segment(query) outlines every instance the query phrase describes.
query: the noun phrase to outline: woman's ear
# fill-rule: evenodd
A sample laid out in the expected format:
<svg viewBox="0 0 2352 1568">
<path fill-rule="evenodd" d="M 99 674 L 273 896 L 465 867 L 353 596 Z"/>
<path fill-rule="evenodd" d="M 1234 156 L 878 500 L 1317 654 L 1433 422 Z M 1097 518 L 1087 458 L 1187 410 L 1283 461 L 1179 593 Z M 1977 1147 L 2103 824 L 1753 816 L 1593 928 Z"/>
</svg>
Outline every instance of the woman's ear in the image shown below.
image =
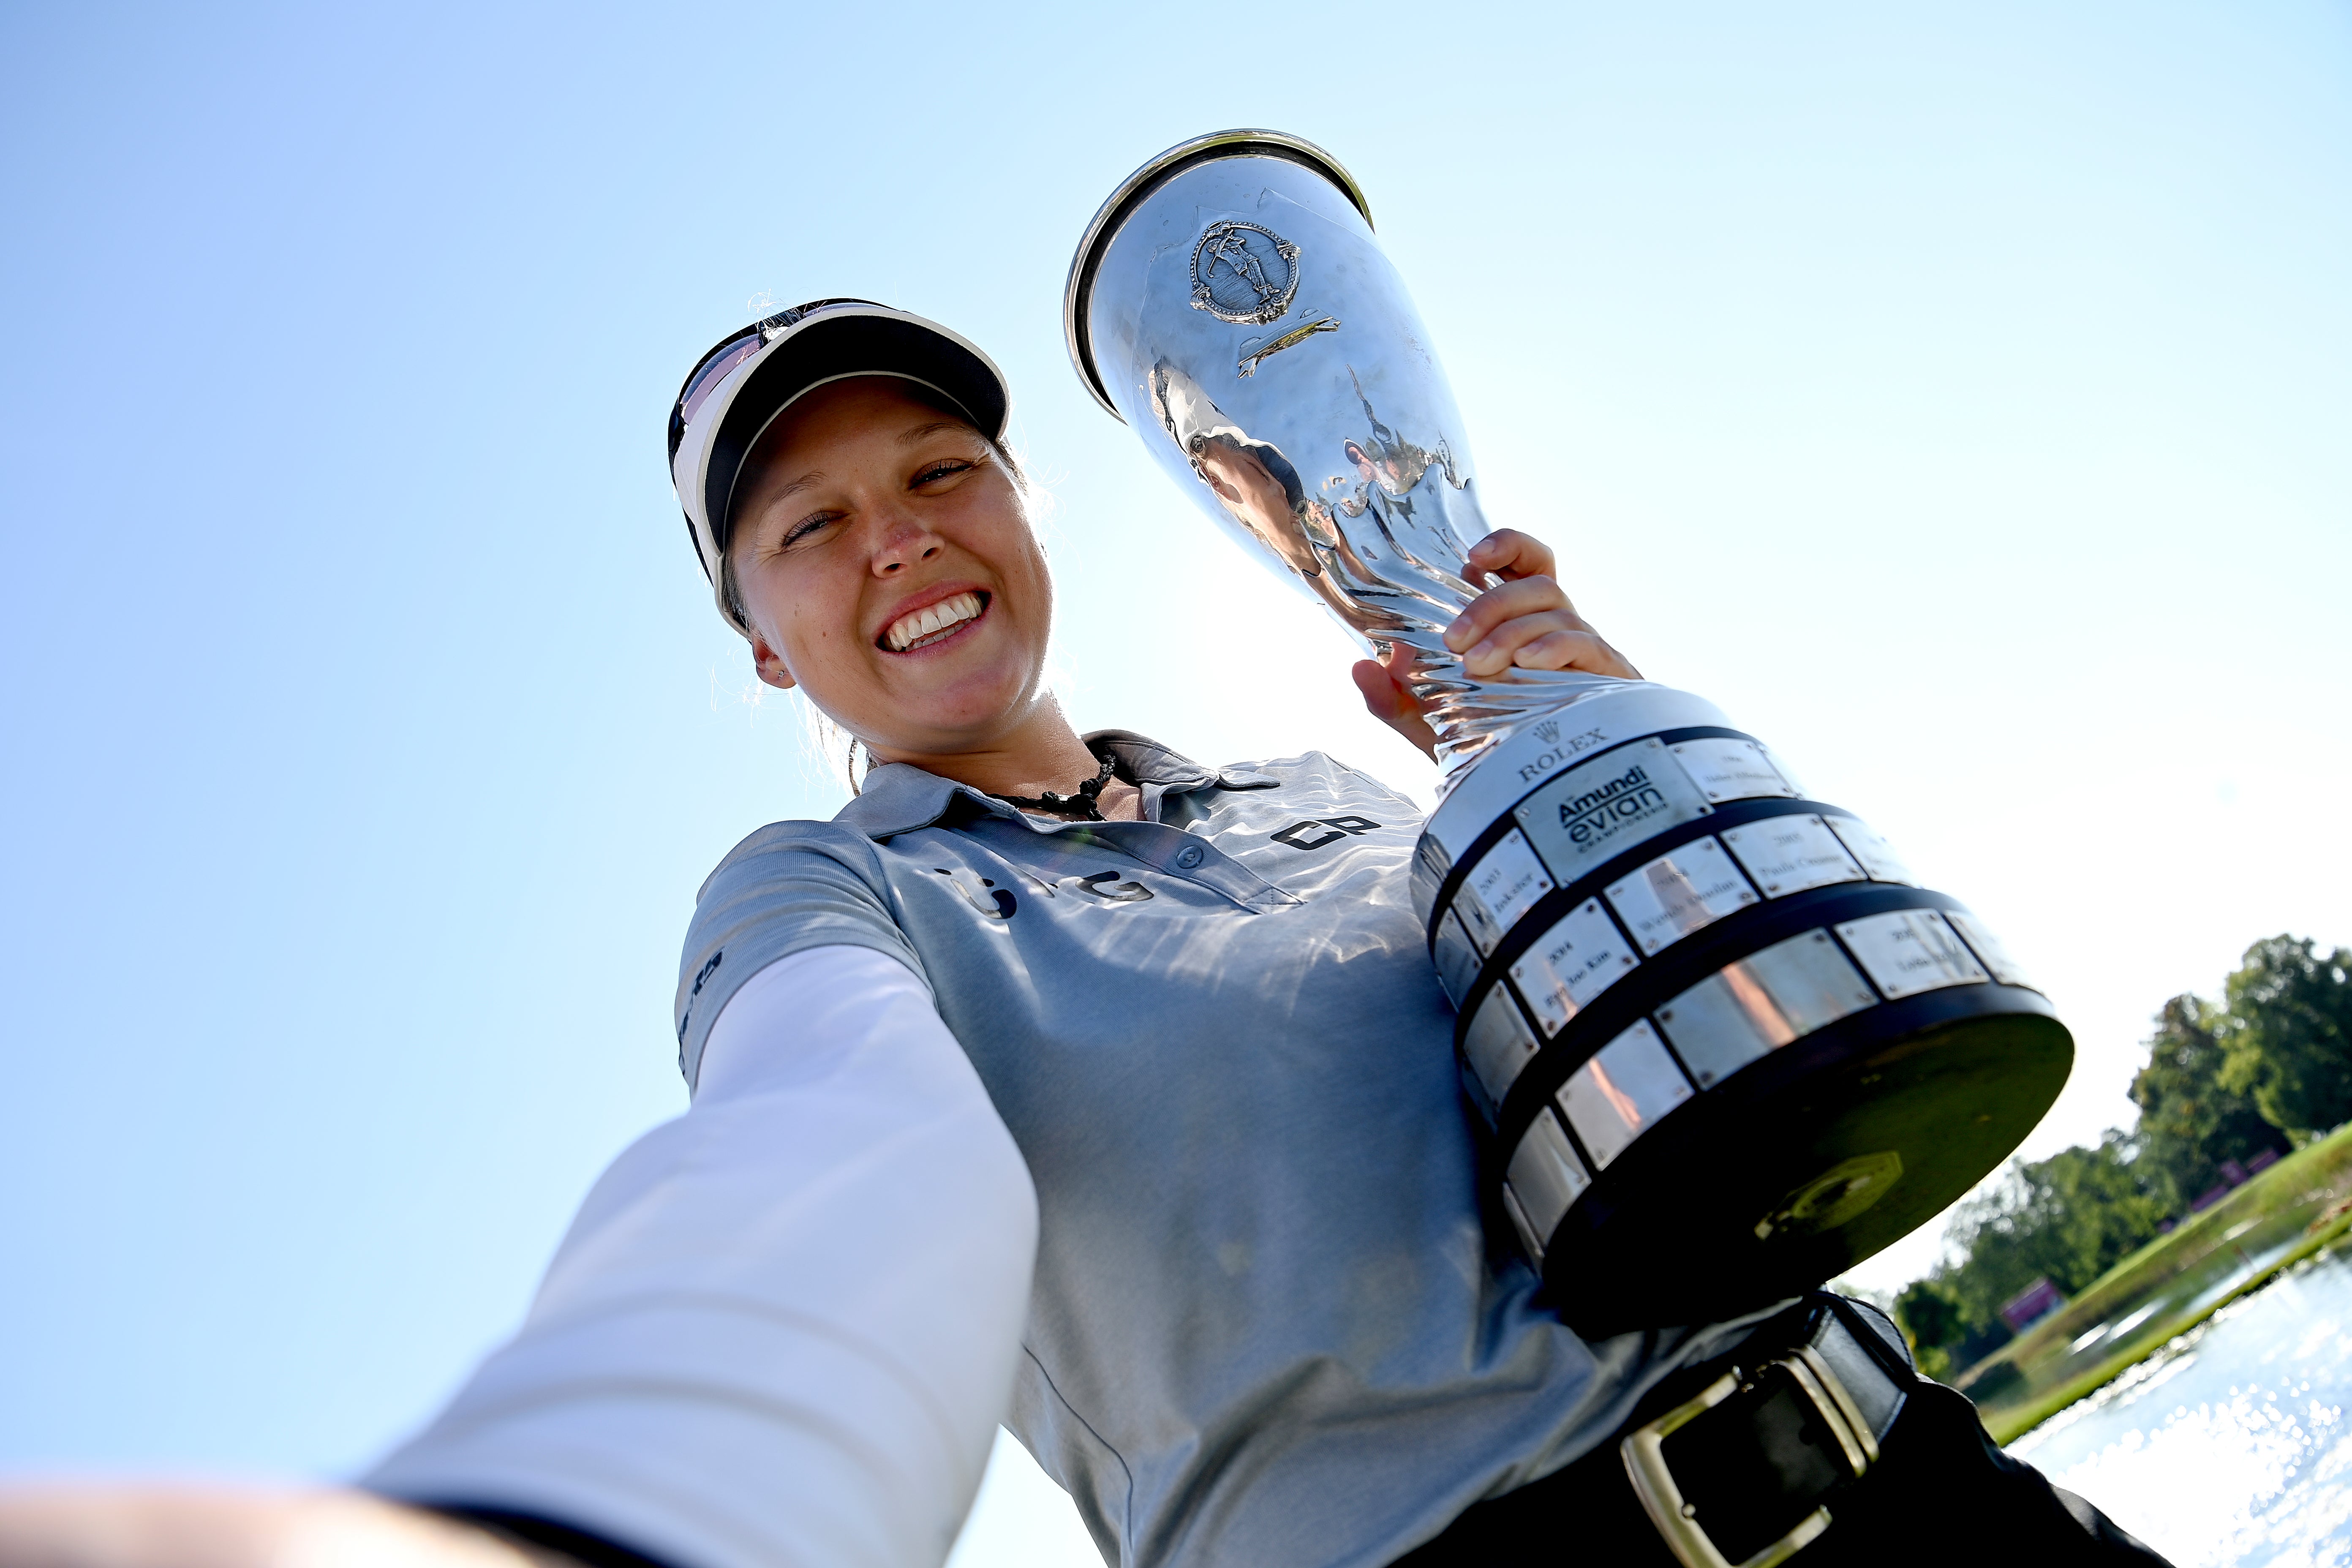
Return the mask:
<svg viewBox="0 0 2352 1568">
<path fill-rule="evenodd" d="M 782 658 L 761 632 L 755 628 L 751 631 L 750 644 L 755 674 L 760 680 L 779 689 L 793 689 L 797 684 Z"/>
</svg>

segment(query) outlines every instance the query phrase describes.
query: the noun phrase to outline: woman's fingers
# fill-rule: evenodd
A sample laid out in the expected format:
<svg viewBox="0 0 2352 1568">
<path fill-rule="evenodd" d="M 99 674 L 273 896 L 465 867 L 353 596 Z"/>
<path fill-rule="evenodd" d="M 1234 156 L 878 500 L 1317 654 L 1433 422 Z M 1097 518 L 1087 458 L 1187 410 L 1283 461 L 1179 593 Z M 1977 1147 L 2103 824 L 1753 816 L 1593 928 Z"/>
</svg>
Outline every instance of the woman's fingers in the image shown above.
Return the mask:
<svg viewBox="0 0 2352 1568">
<path fill-rule="evenodd" d="M 1465 672 L 1475 678 L 1489 678 L 1514 665 L 1528 669 L 1573 669 L 1626 679 L 1639 679 L 1638 671 L 1584 621 L 1551 574 L 1554 554 L 1539 541 L 1515 530 L 1500 530 L 1480 541 L 1468 555 L 1472 567 L 1507 579 L 1474 600 L 1443 633 L 1446 647 L 1462 657 Z"/>
<path fill-rule="evenodd" d="M 1508 616 L 1461 654 L 1465 672 L 1475 678 L 1489 678 L 1514 665 L 1529 669 L 1572 669 L 1625 679 L 1639 679 L 1638 671 L 1570 609 Z"/>
<path fill-rule="evenodd" d="M 1499 575 L 1508 580 L 1535 576 L 1550 576 L 1554 574 L 1555 559 L 1552 551 L 1539 540 L 1513 529 L 1497 530 L 1479 541 L 1468 553 L 1469 563 L 1476 570 Z"/>
<path fill-rule="evenodd" d="M 1598 634 L 1584 626 L 1543 628 L 1549 617 L 1536 616 L 1508 623 L 1497 635 L 1465 658 L 1465 668 L 1475 677 L 1490 677 L 1509 666 L 1536 670 L 1571 669 L 1627 679 L 1641 679 L 1640 672 Z M 1505 645 L 1513 643 L 1507 653 L 1501 651 Z"/>
<path fill-rule="evenodd" d="M 1553 622 L 1575 629 L 1590 630 L 1554 580 L 1547 576 L 1533 576 L 1512 581 L 1478 595 L 1446 628 L 1443 638 L 1449 650 L 1464 655 L 1494 638 L 1507 623 L 1519 618 L 1545 616 L 1565 616 L 1565 620 Z"/>
<path fill-rule="evenodd" d="M 1350 672 L 1370 714 L 1391 727 L 1434 760 L 1436 738 L 1433 728 L 1423 719 L 1420 701 L 1398 679 L 1395 671 L 1402 667 L 1408 651 L 1392 647 L 1386 663 L 1370 659 L 1357 661 Z"/>
</svg>

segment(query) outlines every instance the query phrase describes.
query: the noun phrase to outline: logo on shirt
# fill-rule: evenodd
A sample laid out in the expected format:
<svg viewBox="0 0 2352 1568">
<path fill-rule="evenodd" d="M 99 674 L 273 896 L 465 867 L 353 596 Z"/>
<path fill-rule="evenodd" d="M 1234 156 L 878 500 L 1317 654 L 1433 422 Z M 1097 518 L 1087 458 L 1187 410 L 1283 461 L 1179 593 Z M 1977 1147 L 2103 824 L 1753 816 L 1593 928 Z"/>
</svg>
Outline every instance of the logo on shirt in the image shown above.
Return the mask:
<svg viewBox="0 0 2352 1568">
<path fill-rule="evenodd" d="M 1301 851 L 1314 850 L 1383 826 L 1360 816 L 1349 815 L 1329 819 L 1308 819 L 1294 823 L 1269 835 L 1273 841 Z"/>
<path fill-rule="evenodd" d="M 1107 871 L 1072 879 L 1066 886 L 1102 900 L 1116 903 L 1138 902 L 1151 900 L 1154 896 L 1149 888 L 1137 881 L 1117 882 L 1119 872 Z"/>
<path fill-rule="evenodd" d="M 1009 921 L 1018 910 L 1018 900 L 1010 889 L 999 887 L 992 879 L 980 877 L 970 869 L 932 868 L 936 873 L 945 878 L 978 912 L 992 920 Z"/>
</svg>

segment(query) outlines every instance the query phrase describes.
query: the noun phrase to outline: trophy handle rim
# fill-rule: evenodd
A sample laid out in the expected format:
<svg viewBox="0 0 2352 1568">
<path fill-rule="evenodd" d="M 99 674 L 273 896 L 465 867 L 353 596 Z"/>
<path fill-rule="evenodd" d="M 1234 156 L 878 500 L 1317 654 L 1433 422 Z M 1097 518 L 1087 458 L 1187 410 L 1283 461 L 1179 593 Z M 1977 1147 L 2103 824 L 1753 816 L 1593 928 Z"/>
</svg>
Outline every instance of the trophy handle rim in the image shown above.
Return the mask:
<svg viewBox="0 0 2352 1568">
<path fill-rule="evenodd" d="M 1351 174 L 1329 152 L 1301 136 L 1264 128 L 1238 128 L 1196 135 L 1164 151 L 1134 170 L 1101 205 L 1081 236 L 1066 283 L 1063 311 L 1066 342 L 1076 373 L 1092 398 L 1115 418 L 1125 420 L 1111 401 L 1096 365 L 1086 322 L 1096 271 L 1103 253 L 1132 211 L 1167 179 L 1200 163 L 1238 156 L 1273 156 L 1299 164 L 1326 179 L 1345 195 L 1370 227 L 1374 225 L 1366 196 Z"/>
</svg>

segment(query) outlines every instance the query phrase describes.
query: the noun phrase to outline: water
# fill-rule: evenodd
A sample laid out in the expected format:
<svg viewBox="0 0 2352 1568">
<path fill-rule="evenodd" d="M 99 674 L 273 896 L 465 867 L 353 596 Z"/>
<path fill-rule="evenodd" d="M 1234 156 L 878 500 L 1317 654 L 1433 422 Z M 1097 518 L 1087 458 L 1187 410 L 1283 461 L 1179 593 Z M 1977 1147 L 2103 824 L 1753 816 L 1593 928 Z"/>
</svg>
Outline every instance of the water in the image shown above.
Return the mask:
<svg viewBox="0 0 2352 1568">
<path fill-rule="evenodd" d="M 2091 1501 L 2182 1568 L 2352 1563 L 2352 1258 L 2328 1256 L 2239 1301 L 2011 1445 L 2010 1450 Z"/>
</svg>

